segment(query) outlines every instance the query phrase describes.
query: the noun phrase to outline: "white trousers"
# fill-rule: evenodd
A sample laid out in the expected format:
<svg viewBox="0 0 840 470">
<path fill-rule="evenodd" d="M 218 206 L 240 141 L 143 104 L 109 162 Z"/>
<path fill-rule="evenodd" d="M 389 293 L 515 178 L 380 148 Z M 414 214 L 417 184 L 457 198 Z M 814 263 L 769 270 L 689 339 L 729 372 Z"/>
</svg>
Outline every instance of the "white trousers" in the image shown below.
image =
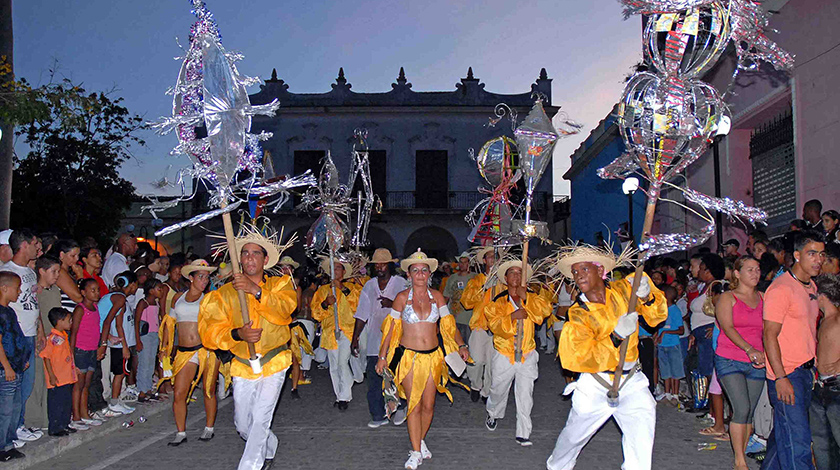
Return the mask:
<svg viewBox="0 0 840 470">
<path fill-rule="evenodd" d="M 618 407 L 610 407 L 607 398 L 607 390 L 595 380 L 591 374 L 581 374 L 579 380 L 569 385 L 565 393 L 573 391 L 572 407 L 566 423 L 558 438 L 553 452 L 547 461 L 547 470 L 570 470 L 574 468 L 578 455 L 591 438 L 604 424 L 610 417 L 614 417 L 622 432 L 622 443 L 624 458 L 622 469 L 631 470 L 650 470 L 651 464 L 656 417 L 655 402 L 648 388 L 649 383 L 647 378 L 642 372 L 636 372 L 619 392 Z M 611 383 L 610 376 L 602 373 L 602 377 Z"/>
<path fill-rule="evenodd" d="M 358 357 L 351 355 L 349 360 L 353 378 L 356 383 L 362 383 L 364 380 L 364 376 L 367 364 L 367 337 L 368 329 L 364 328 L 359 336 L 359 350 L 360 352 Z"/>
<path fill-rule="evenodd" d="M 352 401 L 352 396 L 353 374 L 350 365 L 350 342 L 343 333 L 341 333 L 338 342 L 338 348 L 333 350 L 327 350 L 329 361 L 329 370 L 334 391 L 337 401 Z"/>
<path fill-rule="evenodd" d="M 306 333 L 306 337 L 310 344 L 314 341 L 315 331 L 315 325 L 313 321 L 304 319 L 295 320 L 301 323 Z M 308 371 L 310 370 L 313 357 L 305 352 L 301 346 L 301 360 L 300 367 L 302 371 Z"/>
<path fill-rule="evenodd" d="M 493 346 L 493 337 L 485 330 L 473 330 L 470 335 L 468 342 L 471 356 L 474 361 L 474 365 L 468 365 L 467 370 L 467 375 L 470 381 L 471 389 L 480 391 L 482 397 L 489 397 L 492 383 L 492 362 L 493 356 L 496 352 Z"/>
<path fill-rule="evenodd" d="M 106 346 L 106 351 L 105 355 L 103 359 L 100 363 L 102 372 L 102 378 L 101 382 L 103 387 L 103 396 L 107 403 L 111 399 L 112 391 L 112 376 L 110 368 L 111 360 L 110 362 L 111 348 Z"/>
<path fill-rule="evenodd" d="M 270 427 L 277 402 L 286 376 L 287 368 L 270 376 L 252 380 L 239 377 L 233 377 L 233 389 L 235 409 L 234 414 L 235 427 L 238 433 L 246 442 L 245 448 L 238 466 L 238 470 L 260 470 L 264 463 L 265 459 L 274 459 L 278 444 L 278 438 L 271 432 Z"/>
<path fill-rule="evenodd" d="M 508 358 L 495 350 L 492 365 L 492 385 L 489 397 L 486 404 L 486 410 L 490 417 L 497 419 L 504 419 L 510 389 L 513 381 L 514 387 L 516 410 L 516 437 L 529 438 L 532 430 L 531 412 L 533 405 L 533 394 L 534 382 L 539 376 L 538 368 L 539 354 L 535 351 L 531 351 L 522 362 L 511 364 Z"/>
</svg>

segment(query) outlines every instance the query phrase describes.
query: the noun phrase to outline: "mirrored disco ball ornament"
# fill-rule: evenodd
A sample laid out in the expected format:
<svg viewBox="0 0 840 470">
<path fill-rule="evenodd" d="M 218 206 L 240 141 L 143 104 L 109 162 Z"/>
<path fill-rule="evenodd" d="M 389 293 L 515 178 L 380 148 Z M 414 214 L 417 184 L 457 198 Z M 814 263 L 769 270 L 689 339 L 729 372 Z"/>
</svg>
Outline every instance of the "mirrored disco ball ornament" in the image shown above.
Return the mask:
<svg viewBox="0 0 840 470">
<path fill-rule="evenodd" d="M 476 161 L 480 175 L 492 186 L 497 187 L 504 182 L 511 185 L 515 184 L 521 177 L 521 172 L 518 168 L 518 154 L 516 144 L 510 137 L 502 136 L 487 141 L 482 147 L 476 157 Z"/>
<path fill-rule="evenodd" d="M 726 112 L 725 105 L 713 87 L 697 80 L 682 81 L 676 77 L 665 78 L 649 73 L 638 73 L 628 83 L 618 109 L 620 132 L 629 149 L 636 157 L 638 165 L 652 181 L 663 181 L 669 179 L 703 154 Z"/>
<path fill-rule="evenodd" d="M 701 76 L 715 64 L 725 50 L 729 40 L 731 27 L 729 10 L 717 0 L 707 5 L 671 13 L 661 13 L 649 15 L 643 37 L 646 56 L 654 68 L 662 74 L 679 76 L 684 80 Z"/>
</svg>

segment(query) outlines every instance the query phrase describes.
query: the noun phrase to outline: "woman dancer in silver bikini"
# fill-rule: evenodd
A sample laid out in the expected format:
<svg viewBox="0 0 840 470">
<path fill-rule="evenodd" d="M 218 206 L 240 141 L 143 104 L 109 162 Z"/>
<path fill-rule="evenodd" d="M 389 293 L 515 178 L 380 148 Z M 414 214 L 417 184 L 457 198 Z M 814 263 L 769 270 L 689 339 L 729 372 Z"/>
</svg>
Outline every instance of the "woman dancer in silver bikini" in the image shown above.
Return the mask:
<svg viewBox="0 0 840 470">
<path fill-rule="evenodd" d="M 448 381 L 448 370 L 437 339 L 438 322 L 447 354 L 456 351 L 465 362 L 470 360 L 468 349 L 457 330 L 454 318 L 447 308 L 445 299 L 439 291 L 429 289 L 428 283 L 432 273 L 437 269 L 438 261 L 428 257 L 419 250 L 401 262 L 401 267 L 408 273 L 412 288 L 398 294 L 394 300 L 391 313 L 383 323 L 383 331 L 387 333 L 383 338 L 376 370 L 381 375 L 387 366 L 392 370 L 400 395 L 408 400 L 407 425 L 412 448 L 405 464 L 405 469 L 414 470 L 432 455 L 424 441 L 433 419 L 436 392 L 444 393 L 452 400 L 451 395 L 445 386 Z"/>
</svg>

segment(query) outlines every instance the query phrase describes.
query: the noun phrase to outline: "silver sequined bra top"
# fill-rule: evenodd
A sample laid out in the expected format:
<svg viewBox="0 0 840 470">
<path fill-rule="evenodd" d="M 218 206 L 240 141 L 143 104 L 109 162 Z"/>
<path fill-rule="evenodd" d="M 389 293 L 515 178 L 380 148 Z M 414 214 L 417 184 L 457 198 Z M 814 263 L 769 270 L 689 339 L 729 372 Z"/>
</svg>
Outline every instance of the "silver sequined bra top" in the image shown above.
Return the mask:
<svg viewBox="0 0 840 470">
<path fill-rule="evenodd" d="M 437 322 L 440 317 L 440 313 L 437 305 L 432 295 L 431 291 L 427 291 L 428 293 L 431 305 L 431 310 L 427 318 L 421 320 L 413 308 L 412 302 L 413 294 L 413 289 L 409 289 L 408 301 L 401 315 L 402 317 L 402 321 L 409 324 L 414 324 L 422 322 L 431 323 Z"/>
</svg>

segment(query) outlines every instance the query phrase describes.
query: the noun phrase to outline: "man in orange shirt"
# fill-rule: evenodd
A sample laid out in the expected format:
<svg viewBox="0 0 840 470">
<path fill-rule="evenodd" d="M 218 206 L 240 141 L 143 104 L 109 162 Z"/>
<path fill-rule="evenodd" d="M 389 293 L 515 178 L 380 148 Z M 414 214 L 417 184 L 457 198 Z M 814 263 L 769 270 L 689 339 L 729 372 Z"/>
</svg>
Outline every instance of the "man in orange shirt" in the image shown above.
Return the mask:
<svg viewBox="0 0 840 470">
<path fill-rule="evenodd" d="M 87 430 L 87 426 L 76 427 L 71 421 L 73 387 L 77 380 L 77 374 L 68 336 L 72 323 L 72 314 L 60 306 L 49 310 L 48 317 L 54 328 L 46 339 L 46 345 L 39 355 L 44 361 L 44 366 L 47 391 L 48 418 L 49 422 L 48 433 L 52 436 L 65 436 L 78 430 Z"/>
<path fill-rule="evenodd" d="M 774 410 L 774 428 L 768 440 L 766 456 L 761 468 L 790 470 L 813 469 L 809 412 L 814 376 L 813 370 L 816 353 L 816 331 L 819 308 L 817 289 L 811 278 L 820 273 L 820 269 L 825 257 L 825 247 L 822 234 L 811 231 L 803 231 L 796 234 L 794 240 L 794 264 L 790 271 L 776 278 L 767 290 L 764 301 L 764 340 L 767 368 L 768 395 Z"/>
</svg>

